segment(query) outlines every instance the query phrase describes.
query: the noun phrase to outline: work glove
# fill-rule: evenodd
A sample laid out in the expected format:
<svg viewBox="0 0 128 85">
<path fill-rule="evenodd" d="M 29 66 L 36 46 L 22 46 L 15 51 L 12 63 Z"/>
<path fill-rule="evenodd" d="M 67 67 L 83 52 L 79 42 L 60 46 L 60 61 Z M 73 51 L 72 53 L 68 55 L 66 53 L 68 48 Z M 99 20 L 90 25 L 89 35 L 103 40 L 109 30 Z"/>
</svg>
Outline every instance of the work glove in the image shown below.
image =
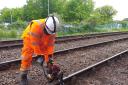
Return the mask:
<svg viewBox="0 0 128 85">
<path fill-rule="evenodd" d="M 37 57 L 37 62 L 41 65 L 43 65 L 44 61 L 44 57 L 41 55 L 37 55 L 38 59 Z"/>
<path fill-rule="evenodd" d="M 59 73 L 60 69 L 59 65 L 55 64 L 52 66 L 52 74 L 55 76 Z"/>
<path fill-rule="evenodd" d="M 50 57 L 48 63 L 50 64 L 54 64 L 54 61 L 52 57 Z"/>
<path fill-rule="evenodd" d="M 48 63 L 48 65 L 47 65 L 49 69 L 49 72 L 47 73 L 53 74 L 51 75 L 55 76 L 59 73 L 60 69 L 59 65 L 57 65 L 54 61 L 52 57 L 50 57 Z"/>
<path fill-rule="evenodd" d="M 47 72 L 47 78 L 49 82 L 52 82 L 55 78 L 56 80 L 60 71 L 60 69 L 58 65 L 54 64 L 51 66 L 52 67 L 48 69 Z"/>
</svg>

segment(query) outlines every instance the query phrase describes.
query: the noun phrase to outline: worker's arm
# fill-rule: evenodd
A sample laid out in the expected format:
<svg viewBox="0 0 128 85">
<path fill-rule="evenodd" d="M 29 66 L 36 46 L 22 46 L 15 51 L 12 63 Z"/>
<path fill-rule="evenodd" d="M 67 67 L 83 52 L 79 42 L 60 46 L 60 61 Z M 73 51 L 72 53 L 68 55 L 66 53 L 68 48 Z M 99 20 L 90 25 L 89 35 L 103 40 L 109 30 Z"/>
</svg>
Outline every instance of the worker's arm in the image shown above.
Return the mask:
<svg viewBox="0 0 128 85">
<path fill-rule="evenodd" d="M 41 37 L 41 33 L 40 26 L 38 24 L 34 23 L 31 25 L 30 36 L 30 43 L 31 41 L 30 45 L 31 43 L 33 50 L 34 48 L 34 54 L 39 55 L 41 55 L 42 54 L 40 46 Z"/>
</svg>

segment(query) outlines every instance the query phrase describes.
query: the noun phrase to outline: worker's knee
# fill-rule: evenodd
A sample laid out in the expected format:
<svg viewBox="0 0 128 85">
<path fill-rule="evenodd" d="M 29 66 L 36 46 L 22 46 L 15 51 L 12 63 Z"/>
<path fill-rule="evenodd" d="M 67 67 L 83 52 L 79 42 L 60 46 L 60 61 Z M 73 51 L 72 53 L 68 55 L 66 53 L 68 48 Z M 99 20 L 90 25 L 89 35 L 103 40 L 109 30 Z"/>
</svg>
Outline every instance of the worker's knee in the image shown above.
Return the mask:
<svg viewBox="0 0 128 85">
<path fill-rule="evenodd" d="M 21 60 L 25 62 L 31 62 L 32 60 L 32 56 L 21 56 Z"/>
<path fill-rule="evenodd" d="M 30 68 L 32 60 L 32 57 L 26 56 L 22 56 L 21 65 L 20 71 L 21 69 L 21 71 L 28 70 Z"/>
</svg>

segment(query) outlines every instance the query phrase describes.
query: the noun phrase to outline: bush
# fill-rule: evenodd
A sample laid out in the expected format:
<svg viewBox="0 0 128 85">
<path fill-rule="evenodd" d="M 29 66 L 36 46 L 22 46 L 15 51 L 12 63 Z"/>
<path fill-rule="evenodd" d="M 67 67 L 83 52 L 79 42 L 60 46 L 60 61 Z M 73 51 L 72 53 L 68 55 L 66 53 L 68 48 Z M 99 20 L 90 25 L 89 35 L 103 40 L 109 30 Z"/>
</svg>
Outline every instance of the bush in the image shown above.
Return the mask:
<svg viewBox="0 0 128 85">
<path fill-rule="evenodd" d="M 27 22 L 19 21 L 15 22 L 11 23 L 13 24 L 8 25 L 8 29 L 21 29 L 21 30 L 25 28 L 27 24 Z"/>
<path fill-rule="evenodd" d="M 8 30 L 10 31 L 0 29 L 0 39 L 6 39 L 13 38 L 17 38 L 17 32 L 14 30 Z"/>
<path fill-rule="evenodd" d="M 10 30 L 12 31 L 8 32 L 8 37 L 11 38 L 16 38 L 17 36 L 17 32 L 14 30 Z"/>
<path fill-rule="evenodd" d="M 3 30 L 0 29 L 0 39 L 5 37 L 6 34 L 5 34 Z"/>
<path fill-rule="evenodd" d="M 0 24 L 0 29 L 4 29 L 6 27 L 2 24 Z"/>
</svg>

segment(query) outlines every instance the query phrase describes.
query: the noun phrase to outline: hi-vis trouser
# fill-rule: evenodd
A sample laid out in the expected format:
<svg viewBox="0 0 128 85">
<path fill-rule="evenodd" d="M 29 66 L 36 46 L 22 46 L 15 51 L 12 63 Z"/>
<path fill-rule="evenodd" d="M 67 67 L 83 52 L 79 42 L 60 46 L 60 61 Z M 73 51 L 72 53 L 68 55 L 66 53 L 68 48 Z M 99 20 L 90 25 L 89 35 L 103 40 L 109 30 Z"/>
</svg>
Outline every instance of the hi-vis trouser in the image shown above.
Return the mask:
<svg viewBox="0 0 128 85">
<path fill-rule="evenodd" d="M 23 71 L 28 70 L 30 67 L 32 60 L 32 56 L 34 51 L 31 46 L 29 38 L 24 38 L 23 42 L 24 44 L 23 49 L 22 47 L 22 51 L 21 55 L 22 53 L 21 57 L 22 61 L 21 60 L 21 65 L 20 70 Z"/>
</svg>

